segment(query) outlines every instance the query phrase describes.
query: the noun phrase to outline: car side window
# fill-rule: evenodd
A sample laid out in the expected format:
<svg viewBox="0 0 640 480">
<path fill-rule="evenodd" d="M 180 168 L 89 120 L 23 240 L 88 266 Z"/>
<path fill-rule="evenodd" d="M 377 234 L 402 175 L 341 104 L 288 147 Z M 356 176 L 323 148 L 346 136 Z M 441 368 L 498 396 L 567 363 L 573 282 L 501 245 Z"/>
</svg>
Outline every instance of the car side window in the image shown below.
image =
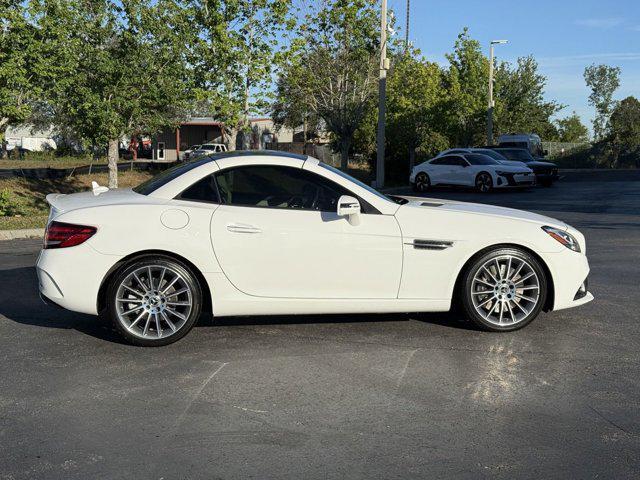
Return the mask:
<svg viewBox="0 0 640 480">
<path fill-rule="evenodd" d="M 442 165 L 446 164 L 446 158 L 448 157 L 442 157 L 433 160 L 429 163 L 432 165 Z"/>
<path fill-rule="evenodd" d="M 260 165 L 250 165 L 231 168 L 215 174 L 221 203 L 231 205 L 257 207 L 309 210 L 335 212 L 340 195 L 354 195 L 339 185 L 316 174 L 297 168 L 280 166 Z"/>
<path fill-rule="evenodd" d="M 438 159 L 441 161 L 437 164 L 442 165 L 456 165 L 456 157 L 449 156 L 445 156 Z"/>
<path fill-rule="evenodd" d="M 467 161 L 464 159 L 460 157 L 455 157 L 454 160 L 455 161 L 455 165 L 463 167 L 466 167 L 467 165 Z"/>
<path fill-rule="evenodd" d="M 178 197 L 178 199 L 210 203 L 219 203 L 219 199 L 214 178 L 212 174 L 207 176 L 198 181 L 181 193 Z"/>
</svg>

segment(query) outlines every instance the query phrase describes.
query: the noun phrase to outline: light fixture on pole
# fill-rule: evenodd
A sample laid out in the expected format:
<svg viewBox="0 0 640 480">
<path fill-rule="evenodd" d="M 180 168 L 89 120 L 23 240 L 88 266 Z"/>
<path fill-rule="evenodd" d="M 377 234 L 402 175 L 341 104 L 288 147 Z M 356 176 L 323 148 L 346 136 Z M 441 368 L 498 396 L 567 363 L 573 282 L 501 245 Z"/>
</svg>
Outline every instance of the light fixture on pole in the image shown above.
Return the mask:
<svg viewBox="0 0 640 480">
<path fill-rule="evenodd" d="M 494 45 L 501 44 L 505 44 L 509 42 L 506 40 L 492 40 L 490 43 L 490 54 L 489 77 L 489 82 L 488 89 L 489 87 L 487 118 L 487 142 L 488 146 L 493 145 L 493 111 L 494 107 L 493 92 L 493 83 L 494 61 Z"/>
</svg>

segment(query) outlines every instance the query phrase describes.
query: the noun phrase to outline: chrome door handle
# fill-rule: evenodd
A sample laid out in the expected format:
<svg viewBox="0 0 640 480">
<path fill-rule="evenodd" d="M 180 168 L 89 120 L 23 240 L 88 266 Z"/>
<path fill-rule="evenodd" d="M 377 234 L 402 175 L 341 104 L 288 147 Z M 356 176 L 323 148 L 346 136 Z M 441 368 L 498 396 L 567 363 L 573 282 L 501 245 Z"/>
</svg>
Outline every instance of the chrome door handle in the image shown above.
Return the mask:
<svg viewBox="0 0 640 480">
<path fill-rule="evenodd" d="M 261 229 L 252 225 L 244 224 L 227 224 L 227 231 L 234 233 L 248 233 L 252 234 L 261 233 L 262 231 Z"/>
</svg>

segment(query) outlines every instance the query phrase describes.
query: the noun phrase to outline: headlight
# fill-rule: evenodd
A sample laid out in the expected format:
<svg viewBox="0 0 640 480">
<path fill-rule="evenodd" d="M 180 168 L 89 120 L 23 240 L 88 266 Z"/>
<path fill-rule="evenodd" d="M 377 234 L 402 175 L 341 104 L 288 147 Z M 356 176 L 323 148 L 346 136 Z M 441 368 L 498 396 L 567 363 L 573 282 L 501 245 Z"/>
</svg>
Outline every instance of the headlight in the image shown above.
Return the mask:
<svg viewBox="0 0 640 480">
<path fill-rule="evenodd" d="M 571 250 L 577 252 L 581 252 L 580 247 L 578 242 L 575 237 L 563 230 L 556 228 L 548 226 L 543 226 L 542 229 L 553 238 L 560 243 Z"/>
</svg>

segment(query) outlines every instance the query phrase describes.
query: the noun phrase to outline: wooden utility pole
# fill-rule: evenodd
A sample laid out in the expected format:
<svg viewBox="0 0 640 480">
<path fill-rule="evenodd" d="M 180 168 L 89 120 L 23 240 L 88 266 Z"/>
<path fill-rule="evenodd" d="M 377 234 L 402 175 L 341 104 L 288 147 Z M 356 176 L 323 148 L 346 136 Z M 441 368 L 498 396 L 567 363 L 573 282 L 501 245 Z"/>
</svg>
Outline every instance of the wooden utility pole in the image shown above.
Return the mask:
<svg viewBox="0 0 640 480">
<path fill-rule="evenodd" d="M 379 189 L 384 187 L 385 175 L 385 126 L 386 104 L 386 86 L 387 72 L 389 64 L 386 54 L 387 50 L 387 0 L 382 0 L 381 15 L 380 52 L 379 81 L 379 95 L 378 116 L 377 139 L 376 183 L 376 187 Z"/>
</svg>

